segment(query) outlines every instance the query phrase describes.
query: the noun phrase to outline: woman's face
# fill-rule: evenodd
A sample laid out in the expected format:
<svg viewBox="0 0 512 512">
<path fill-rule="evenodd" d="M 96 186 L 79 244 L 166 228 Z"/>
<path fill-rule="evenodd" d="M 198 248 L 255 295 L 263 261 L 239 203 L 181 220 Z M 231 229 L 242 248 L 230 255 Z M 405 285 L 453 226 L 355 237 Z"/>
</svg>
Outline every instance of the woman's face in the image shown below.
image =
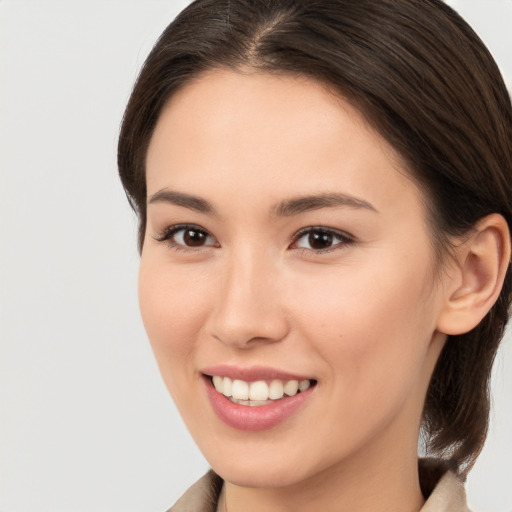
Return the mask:
<svg viewBox="0 0 512 512">
<path fill-rule="evenodd" d="M 202 76 L 175 94 L 161 114 L 147 154 L 148 221 L 140 268 L 139 292 L 142 317 L 165 382 L 194 439 L 214 469 L 232 483 L 255 486 L 284 486 L 355 465 L 372 467 L 381 461 L 416 457 L 417 435 L 428 381 L 445 338 L 435 327 L 443 304 L 442 276 L 437 279 L 432 247 L 419 189 L 407 176 L 392 148 L 366 124 L 354 107 L 306 78 L 217 70 Z"/>
</svg>

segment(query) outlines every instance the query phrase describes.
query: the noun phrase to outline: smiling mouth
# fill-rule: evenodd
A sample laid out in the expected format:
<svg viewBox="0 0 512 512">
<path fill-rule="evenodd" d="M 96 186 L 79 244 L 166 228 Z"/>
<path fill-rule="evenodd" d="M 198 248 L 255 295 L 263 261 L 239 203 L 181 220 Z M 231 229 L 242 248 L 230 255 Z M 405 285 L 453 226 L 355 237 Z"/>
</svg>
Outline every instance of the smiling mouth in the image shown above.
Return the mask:
<svg viewBox="0 0 512 512">
<path fill-rule="evenodd" d="M 240 405 L 254 407 L 269 405 L 277 401 L 287 397 L 291 397 L 305 391 L 316 384 L 316 381 L 307 379 L 301 380 L 284 380 L 274 379 L 270 381 L 261 380 L 250 382 L 217 375 L 209 377 L 214 387 L 217 392 L 223 395 L 233 403 Z"/>
<path fill-rule="evenodd" d="M 273 368 L 255 366 L 247 368 L 224 365 L 219 365 L 214 367 L 203 368 L 201 372 L 205 387 L 206 394 L 213 410 L 219 419 L 230 427 L 240 431 L 256 432 L 274 428 L 284 422 L 288 421 L 306 407 L 313 396 L 318 380 L 309 379 L 304 375 L 295 374 Z"/>
</svg>

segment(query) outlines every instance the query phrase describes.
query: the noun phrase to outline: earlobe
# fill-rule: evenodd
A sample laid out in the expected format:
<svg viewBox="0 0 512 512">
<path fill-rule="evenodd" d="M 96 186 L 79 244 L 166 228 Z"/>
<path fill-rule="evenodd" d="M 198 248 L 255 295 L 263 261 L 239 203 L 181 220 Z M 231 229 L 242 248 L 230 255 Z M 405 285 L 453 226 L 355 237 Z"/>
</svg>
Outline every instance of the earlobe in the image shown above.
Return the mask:
<svg viewBox="0 0 512 512">
<path fill-rule="evenodd" d="M 511 252 L 510 234 L 507 223 L 500 214 L 491 214 L 478 222 L 470 233 L 468 238 L 461 241 L 460 245 L 455 249 L 455 260 L 446 277 L 444 302 L 442 310 L 438 319 L 437 330 L 448 335 L 464 334 L 474 328 L 485 316 L 499 296 L 508 266 L 510 262 Z"/>
</svg>

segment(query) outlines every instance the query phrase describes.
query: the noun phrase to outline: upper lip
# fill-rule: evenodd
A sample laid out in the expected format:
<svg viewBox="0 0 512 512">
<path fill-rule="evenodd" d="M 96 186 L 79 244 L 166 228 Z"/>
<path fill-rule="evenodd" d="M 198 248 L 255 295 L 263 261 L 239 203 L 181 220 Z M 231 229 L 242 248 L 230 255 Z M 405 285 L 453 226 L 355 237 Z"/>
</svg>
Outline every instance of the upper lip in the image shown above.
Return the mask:
<svg viewBox="0 0 512 512">
<path fill-rule="evenodd" d="M 248 382 L 275 380 L 284 380 L 282 381 L 296 380 L 300 381 L 305 380 L 312 380 L 310 377 L 270 367 L 259 366 L 245 367 L 241 367 L 230 365 L 217 365 L 201 369 L 201 373 L 210 377 L 217 376 L 228 377 L 233 380 L 242 380 Z"/>
</svg>

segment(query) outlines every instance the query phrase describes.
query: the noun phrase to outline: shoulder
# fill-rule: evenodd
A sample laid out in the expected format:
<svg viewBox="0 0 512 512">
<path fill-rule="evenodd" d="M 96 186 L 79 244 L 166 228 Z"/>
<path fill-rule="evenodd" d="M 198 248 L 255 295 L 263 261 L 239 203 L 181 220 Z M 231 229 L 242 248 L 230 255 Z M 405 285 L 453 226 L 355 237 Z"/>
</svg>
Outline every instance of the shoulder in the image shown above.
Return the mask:
<svg viewBox="0 0 512 512">
<path fill-rule="evenodd" d="M 221 478 L 211 470 L 188 489 L 185 493 L 167 512 L 215 512 L 219 495 L 222 487 L 223 482 Z"/>
</svg>

